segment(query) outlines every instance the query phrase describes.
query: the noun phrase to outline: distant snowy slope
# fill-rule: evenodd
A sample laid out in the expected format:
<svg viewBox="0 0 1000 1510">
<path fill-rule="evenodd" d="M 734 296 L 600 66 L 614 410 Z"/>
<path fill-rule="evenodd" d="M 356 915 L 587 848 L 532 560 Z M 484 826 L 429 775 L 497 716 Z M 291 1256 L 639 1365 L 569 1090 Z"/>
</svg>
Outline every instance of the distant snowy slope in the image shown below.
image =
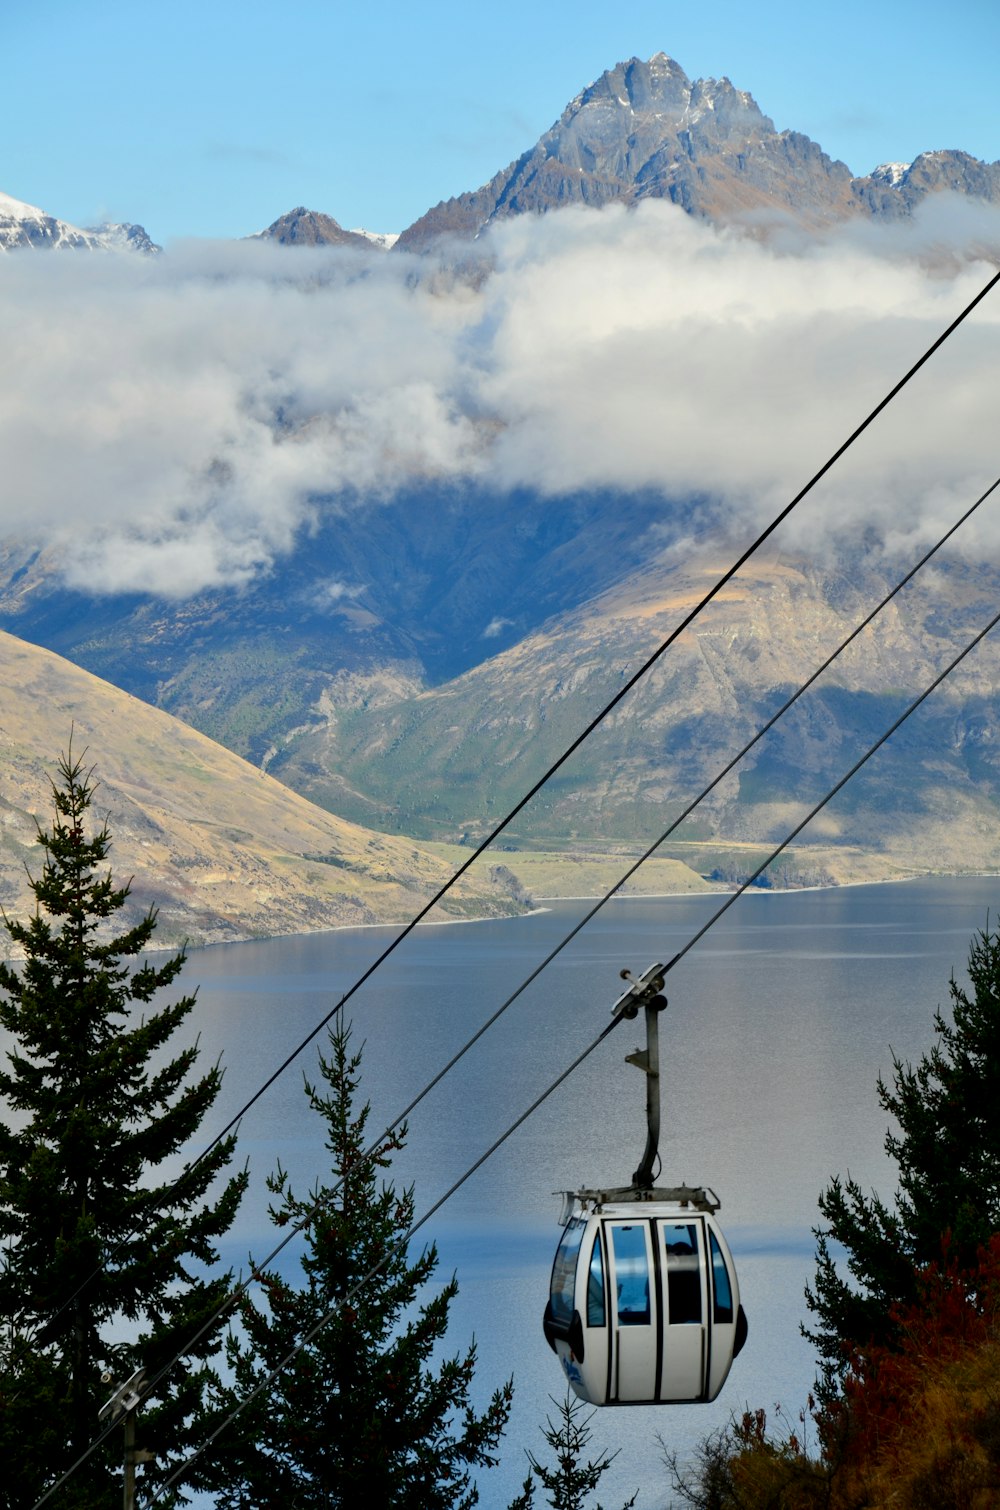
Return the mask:
<svg viewBox="0 0 1000 1510">
<path fill-rule="evenodd" d="M 351 229 L 350 234 L 363 237 L 382 250 L 389 250 L 399 238 L 399 233 L 384 233 L 374 232 L 360 227 Z"/>
<path fill-rule="evenodd" d="M 44 249 L 122 250 L 152 253 L 160 250 L 141 226 L 130 224 L 106 224 L 95 228 L 83 229 L 49 215 L 44 210 L 0 192 L 0 250 L 8 251 L 24 247 Z"/>
</svg>

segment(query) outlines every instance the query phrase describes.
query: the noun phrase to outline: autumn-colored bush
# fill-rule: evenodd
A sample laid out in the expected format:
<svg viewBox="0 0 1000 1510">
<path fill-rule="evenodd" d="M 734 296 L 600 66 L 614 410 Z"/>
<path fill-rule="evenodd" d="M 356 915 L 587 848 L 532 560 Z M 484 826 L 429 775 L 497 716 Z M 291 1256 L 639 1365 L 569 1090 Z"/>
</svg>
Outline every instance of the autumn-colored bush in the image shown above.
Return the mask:
<svg viewBox="0 0 1000 1510">
<path fill-rule="evenodd" d="M 915 1510 L 976 1510 L 1000 1504 L 1000 1235 L 995 1235 L 981 1252 L 976 1267 L 963 1270 L 947 1259 L 920 1272 L 917 1303 L 894 1311 L 899 1347 L 873 1347 L 852 1357 L 840 1405 L 829 1408 L 822 1423 L 825 1453 L 837 1459 L 837 1504 L 911 1507 Z"/>
<path fill-rule="evenodd" d="M 947 1256 L 917 1274 L 917 1301 L 893 1309 L 895 1347 L 883 1343 L 851 1352 L 839 1399 L 815 1409 L 816 1450 L 805 1444 L 806 1413 L 793 1431 L 779 1414 L 777 1431 L 769 1431 L 764 1411 L 747 1412 L 702 1444 L 698 1464 L 686 1473 L 668 1456 L 675 1494 L 698 1510 L 933 1510 L 995 1510 L 1000 1504 L 1000 1233 L 981 1250 L 977 1264 L 964 1270 Z"/>
<path fill-rule="evenodd" d="M 697 1510 L 823 1510 L 830 1505 L 830 1471 L 821 1456 L 808 1450 L 806 1436 L 810 1423 L 805 1411 L 800 1413 L 798 1428 L 792 1429 L 780 1409 L 776 1407 L 777 1430 L 769 1430 L 765 1410 L 747 1411 L 701 1442 L 695 1465 L 683 1467 L 677 1454 L 664 1452 L 674 1494 Z"/>
</svg>

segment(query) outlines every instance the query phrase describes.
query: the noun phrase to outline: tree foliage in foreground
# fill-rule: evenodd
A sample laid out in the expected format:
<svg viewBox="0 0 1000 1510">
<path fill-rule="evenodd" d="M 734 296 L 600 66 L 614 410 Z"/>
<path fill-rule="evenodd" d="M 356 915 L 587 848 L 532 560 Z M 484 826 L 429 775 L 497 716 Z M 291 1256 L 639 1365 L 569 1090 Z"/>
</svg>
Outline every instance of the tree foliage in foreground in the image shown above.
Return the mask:
<svg viewBox="0 0 1000 1510">
<path fill-rule="evenodd" d="M 872 1345 L 853 1356 L 844 1382 L 843 1399 L 828 1412 L 826 1431 L 841 1466 L 845 1503 L 960 1510 L 987 1510 L 1000 1500 L 1000 1237 L 995 1234 L 970 1269 L 954 1259 L 931 1265 L 917 1276 L 917 1297 L 911 1305 L 894 1307 L 892 1345 Z"/>
<path fill-rule="evenodd" d="M 893 1089 L 878 1081 L 878 1099 L 899 1125 L 885 1143 L 899 1170 L 899 1191 L 891 1207 L 850 1181 L 834 1180 L 819 1202 L 828 1226 L 818 1231 L 818 1279 L 806 1299 L 821 1325 L 811 1336 L 819 1349 L 823 1374 L 819 1405 L 812 1406 L 817 1448 L 805 1449 L 805 1413 L 799 1431 L 769 1431 L 764 1411 L 748 1412 L 702 1444 L 697 1462 L 687 1471 L 668 1456 L 675 1494 L 698 1510 L 971 1510 L 990 1510 L 1000 1502 L 1000 1095 L 1000 933 L 985 929 L 971 941 L 968 970 L 971 990 L 951 979 L 952 1021 L 935 1014 L 936 1042 L 915 1067 L 894 1058 Z M 835 1267 L 830 1244 L 836 1240 L 847 1252 L 847 1276 Z"/>
<path fill-rule="evenodd" d="M 663 1451 L 675 1505 L 680 1503 L 696 1510 L 821 1510 L 834 1510 L 832 1475 L 824 1459 L 806 1449 L 807 1413 L 801 1412 L 798 1430 L 789 1428 L 778 1409 L 779 1431 L 769 1429 L 765 1410 L 747 1410 L 701 1441 L 692 1464 L 683 1464 L 677 1452 Z"/>
<path fill-rule="evenodd" d="M 585 1405 L 568 1391 L 563 1401 L 553 1401 L 558 1410 L 558 1420 L 547 1419 L 543 1434 L 555 1460 L 555 1466 L 543 1465 L 531 1452 L 527 1453 L 531 1472 L 524 1482 L 522 1492 L 507 1510 L 535 1510 L 535 1481 L 543 1487 L 554 1510 L 585 1510 L 588 1496 L 593 1492 L 617 1453 L 600 1452 L 595 1458 L 583 1458 L 591 1436 L 589 1423 L 594 1413 L 585 1414 Z M 623 1510 L 632 1510 L 637 1496 L 633 1495 L 624 1505 Z"/>
<path fill-rule="evenodd" d="M 218 1350 L 221 1322 L 189 1344 L 227 1292 L 229 1276 L 204 1277 L 217 1260 L 216 1243 L 232 1223 L 246 1181 L 242 1175 L 221 1180 L 234 1148 L 229 1139 L 176 1181 L 161 1172 L 194 1138 L 217 1096 L 221 1078 L 218 1067 L 195 1079 L 196 1045 L 170 1056 L 170 1041 L 193 1007 L 192 995 L 163 1006 L 152 999 L 175 981 L 185 959 L 181 953 L 156 966 L 139 958 L 151 945 L 157 919 L 152 910 L 132 927 L 112 933 L 130 888 L 116 885 L 105 865 L 110 846 L 109 828 L 92 826 L 93 776 L 71 754 L 62 759 L 52 788 L 54 819 L 36 835 L 44 856 L 40 875 L 31 882 L 37 909 L 27 921 L 3 920 L 23 963 L 0 963 L 0 1025 L 11 1042 L 0 1077 L 0 1314 L 3 1329 L 0 1347 L 0 1505 L 30 1506 L 50 1482 L 74 1462 L 99 1433 L 98 1408 L 112 1391 L 100 1377 L 105 1371 L 120 1383 L 142 1364 L 151 1377 L 179 1351 L 185 1364 L 170 1371 L 141 1415 L 143 1444 L 165 1456 L 186 1446 L 207 1378 L 207 1360 Z M 60 1506 L 105 1506 L 120 1493 L 122 1440 L 118 1432 L 59 1491 Z"/>
<path fill-rule="evenodd" d="M 334 1510 L 463 1510 L 479 1500 L 470 1470 L 491 1465 L 512 1404 L 512 1383 L 496 1391 L 484 1412 L 476 1414 L 469 1402 L 476 1361 L 475 1346 L 438 1364 L 431 1356 L 446 1334 L 455 1278 L 421 1301 L 436 1272 L 438 1254 L 432 1245 L 411 1260 L 404 1241 L 415 1214 L 413 1189 L 399 1191 L 379 1177 L 405 1140 L 405 1127 L 366 1157 L 367 1104 L 356 1109 L 361 1056 L 349 1050 L 350 1029 L 339 1027 L 330 1034 L 330 1058 L 319 1057 L 325 1091 L 306 1082 L 309 1104 L 325 1122 L 334 1183 L 296 1197 L 281 1167 L 269 1180 L 272 1219 L 279 1228 L 304 1222 L 303 1283 L 298 1289 L 276 1273 L 261 1275 L 262 1306 L 244 1297 L 239 1323 L 227 1346 L 232 1385 L 217 1390 L 217 1420 L 221 1421 L 277 1368 L 324 1315 L 330 1318 L 220 1436 L 217 1455 L 205 1471 L 206 1486 L 215 1489 L 220 1510 Z"/>
<path fill-rule="evenodd" d="M 800 1429 L 769 1431 L 764 1411 L 748 1412 L 702 1443 L 696 1464 L 685 1472 L 675 1456 L 667 1458 L 675 1494 L 695 1510 L 994 1510 L 1000 1499 L 1000 1238 L 995 1236 L 968 1270 L 951 1261 L 929 1266 L 915 1277 L 916 1301 L 893 1308 L 893 1343 L 871 1345 L 850 1357 L 840 1397 L 815 1408 L 815 1449 L 806 1448 L 807 1421 L 803 1412 Z"/>
<path fill-rule="evenodd" d="M 949 1255 L 963 1269 L 974 1267 L 978 1251 L 1000 1227 L 1000 951 L 1000 932 L 987 928 L 973 937 L 967 965 L 971 991 L 951 978 L 952 1022 L 935 1013 L 936 1042 L 914 1067 L 894 1057 L 892 1089 L 880 1077 L 876 1086 L 880 1103 L 898 1125 L 898 1133 L 888 1132 L 885 1147 L 899 1169 L 899 1191 L 892 1206 L 864 1192 L 855 1180 L 835 1178 L 819 1200 L 825 1225 L 817 1231 L 817 1274 L 806 1300 L 819 1325 L 807 1334 L 818 1350 L 824 1375 L 822 1394 L 834 1395 L 850 1353 L 872 1342 L 887 1343 L 894 1333 L 893 1306 L 914 1304 L 920 1271 L 941 1259 L 943 1235 L 949 1233 Z M 846 1249 L 847 1277 L 838 1269 L 831 1242 Z"/>
</svg>

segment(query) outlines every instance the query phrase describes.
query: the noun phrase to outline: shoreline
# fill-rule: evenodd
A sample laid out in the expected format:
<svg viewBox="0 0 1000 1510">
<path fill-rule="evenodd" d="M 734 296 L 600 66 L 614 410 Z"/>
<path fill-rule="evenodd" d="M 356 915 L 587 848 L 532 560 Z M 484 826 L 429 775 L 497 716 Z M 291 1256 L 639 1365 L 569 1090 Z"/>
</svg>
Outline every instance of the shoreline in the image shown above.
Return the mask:
<svg viewBox="0 0 1000 1510">
<path fill-rule="evenodd" d="M 907 876 L 898 876 L 797 887 L 749 887 L 743 896 L 784 897 L 817 892 L 832 892 L 865 886 L 887 886 L 925 880 L 1000 880 L 1000 871 L 924 872 Z M 431 928 L 490 923 L 503 924 L 549 913 L 559 903 L 585 903 L 599 901 L 604 893 L 566 896 L 540 896 L 535 899 L 537 904 L 522 912 L 501 916 L 427 918 L 415 924 L 415 928 Z M 354 931 L 394 930 L 400 932 L 408 927 L 408 923 L 375 922 L 342 924 L 295 933 L 252 935 L 237 939 L 224 939 L 191 945 L 190 950 L 238 946 L 249 943 L 266 943 L 282 939 L 305 938 Z M 641 902 L 728 896 L 735 892 L 736 886 L 722 886 L 701 891 L 670 891 L 607 896 L 606 902 Z M 172 944 L 148 953 L 177 952 L 181 945 Z"/>
</svg>

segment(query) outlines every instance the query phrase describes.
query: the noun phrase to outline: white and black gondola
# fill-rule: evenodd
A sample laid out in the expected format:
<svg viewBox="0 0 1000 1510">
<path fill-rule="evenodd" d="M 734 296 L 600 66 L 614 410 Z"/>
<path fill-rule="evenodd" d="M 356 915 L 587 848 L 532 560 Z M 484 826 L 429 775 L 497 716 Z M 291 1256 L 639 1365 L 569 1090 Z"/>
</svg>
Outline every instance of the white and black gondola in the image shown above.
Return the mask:
<svg viewBox="0 0 1000 1510">
<path fill-rule="evenodd" d="M 748 1334 L 736 1272 L 726 1239 L 717 1221 L 718 1200 L 708 1188 L 653 1186 L 659 1134 L 658 1014 L 665 1006 L 662 965 L 655 965 L 629 987 L 612 1009 L 617 1019 L 634 1017 L 645 1008 L 647 1048 L 627 1057 L 647 1075 L 647 1141 L 643 1158 L 628 1187 L 566 1191 L 561 1217 L 563 1232 L 554 1263 L 542 1327 L 576 1395 L 594 1405 L 679 1403 L 712 1400 L 718 1395 Z"/>
</svg>

